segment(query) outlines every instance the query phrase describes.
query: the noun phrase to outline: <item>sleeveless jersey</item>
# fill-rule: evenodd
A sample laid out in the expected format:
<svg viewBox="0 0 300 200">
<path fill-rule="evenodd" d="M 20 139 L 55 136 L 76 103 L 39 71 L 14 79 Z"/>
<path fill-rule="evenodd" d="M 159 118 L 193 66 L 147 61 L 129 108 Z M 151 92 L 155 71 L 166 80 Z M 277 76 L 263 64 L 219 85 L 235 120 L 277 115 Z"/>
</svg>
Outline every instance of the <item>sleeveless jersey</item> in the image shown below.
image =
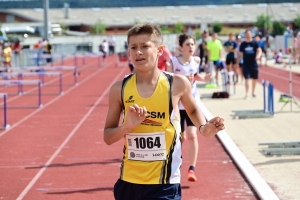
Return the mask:
<svg viewBox="0 0 300 200">
<path fill-rule="evenodd" d="M 174 74 L 178 74 L 186 76 L 188 76 L 191 74 L 192 74 L 196 75 L 198 72 L 198 65 L 194 57 L 193 57 L 187 65 L 184 65 L 179 62 L 178 57 L 172 57 L 171 62 L 172 60 L 173 68 L 173 72 Z M 191 83 L 192 94 L 196 101 L 197 105 L 199 105 L 200 97 L 199 93 L 198 92 L 196 82 L 194 81 L 195 82 Z M 181 110 L 185 110 L 185 109 L 180 101 L 179 105 L 179 109 Z"/>
<path fill-rule="evenodd" d="M 180 119 L 176 118 L 173 110 L 171 90 L 173 78 L 173 74 L 161 71 L 155 91 L 149 98 L 144 98 L 139 95 L 136 83 L 136 74 L 131 74 L 124 78 L 122 85 L 122 95 L 121 93 L 124 114 L 123 123 L 126 121 L 126 115 L 130 106 L 136 104 L 139 106 L 145 106 L 147 110 L 147 118 L 139 125 L 125 135 L 125 140 L 123 152 L 124 154 L 121 169 L 121 173 L 120 178 L 125 181 L 138 184 L 171 184 L 180 183 L 180 168 L 182 161 L 181 155 Z"/>
</svg>

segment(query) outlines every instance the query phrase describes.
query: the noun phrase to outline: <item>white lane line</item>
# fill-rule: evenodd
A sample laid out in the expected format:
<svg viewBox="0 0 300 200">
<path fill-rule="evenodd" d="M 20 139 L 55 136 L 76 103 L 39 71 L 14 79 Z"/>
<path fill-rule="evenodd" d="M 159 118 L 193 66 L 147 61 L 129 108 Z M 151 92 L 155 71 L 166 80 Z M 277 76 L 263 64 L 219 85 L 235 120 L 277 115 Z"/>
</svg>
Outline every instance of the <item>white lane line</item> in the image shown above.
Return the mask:
<svg viewBox="0 0 300 200">
<path fill-rule="evenodd" d="M 50 101 L 44 105 L 40 108 L 34 111 L 22 119 L 11 126 L 10 127 L 10 128 L 0 133 L 0 137 L 1 137 L 26 120 L 42 110 L 50 105 L 74 89 L 78 87 L 72 87 L 70 88 L 64 92 L 64 95 L 60 95 Z M 106 65 L 106 66 L 101 68 L 101 69 L 94 72 L 81 81 L 80 80 L 80 84 L 84 83 L 92 77 L 96 75 L 108 66 L 110 65 Z"/>
<path fill-rule="evenodd" d="M 285 77 L 284 77 L 274 74 L 260 70 L 261 73 L 267 74 L 274 77 L 284 80 L 288 81 L 286 82 L 288 83 L 290 79 Z M 293 83 L 300 84 L 300 82 L 293 79 L 292 82 Z"/>
<path fill-rule="evenodd" d="M 250 162 L 237 146 L 226 132 L 227 131 L 223 130 L 219 132 L 218 132 L 217 136 L 220 140 L 221 142 L 233 159 L 246 178 L 254 189 L 260 198 L 260 199 L 265 200 L 279 200 L 279 199 L 274 192 L 266 182 L 261 176 Z M 207 120 L 209 120 L 213 118 L 213 116 L 210 112 L 201 101 L 199 104 L 200 108 Z"/>
<path fill-rule="evenodd" d="M 39 170 L 39 171 L 31 181 L 22 192 L 18 197 L 16 200 L 20 200 L 23 199 L 28 192 L 40 177 L 47 168 L 47 166 L 51 164 L 51 163 L 60 152 L 73 136 L 80 127 L 85 121 L 87 118 L 102 100 L 107 93 L 109 92 L 110 88 L 119 78 L 127 68 L 123 68 L 107 88 L 104 92 L 99 98 L 94 105 L 89 110 L 81 120 L 71 132 L 68 136 L 63 142 L 60 146 L 49 159 L 46 163 L 43 168 Z"/>
</svg>

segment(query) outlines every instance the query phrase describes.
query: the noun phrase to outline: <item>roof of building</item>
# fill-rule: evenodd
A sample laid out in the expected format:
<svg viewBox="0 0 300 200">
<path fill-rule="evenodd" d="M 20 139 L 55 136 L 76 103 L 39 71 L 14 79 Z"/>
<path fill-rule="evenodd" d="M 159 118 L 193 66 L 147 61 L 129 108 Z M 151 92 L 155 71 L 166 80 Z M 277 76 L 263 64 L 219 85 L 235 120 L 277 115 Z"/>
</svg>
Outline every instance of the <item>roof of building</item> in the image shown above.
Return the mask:
<svg viewBox="0 0 300 200">
<path fill-rule="evenodd" d="M 95 24 L 98 20 L 102 20 L 108 27 L 121 26 L 132 26 L 136 21 L 145 22 L 150 22 L 160 24 L 175 24 L 179 21 L 185 24 L 196 24 L 218 22 L 225 24 L 231 24 L 252 23 L 256 21 L 257 16 L 264 14 L 268 14 L 274 19 L 283 22 L 289 22 L 296 18 L 300 10 L 300 3 L 282 3 L 280 4 L 239 4 L 227 5 L 187 6 L 174 6 L 152 7 L 133 7 L 111 8 L 101 8 L 69 9 L 68 14 L 69 18 L 65 18 L 65 13 L 63 9 L 49 9 L 49 21 L 53 23 L 59 23 L 69 25 L 73 25 L 82 24 L 91 25 Z M 34 21 L 43 21 L 44 17 L 43 9 L 9 9 L 4 12 L 19 14 Z"/>
</svg>

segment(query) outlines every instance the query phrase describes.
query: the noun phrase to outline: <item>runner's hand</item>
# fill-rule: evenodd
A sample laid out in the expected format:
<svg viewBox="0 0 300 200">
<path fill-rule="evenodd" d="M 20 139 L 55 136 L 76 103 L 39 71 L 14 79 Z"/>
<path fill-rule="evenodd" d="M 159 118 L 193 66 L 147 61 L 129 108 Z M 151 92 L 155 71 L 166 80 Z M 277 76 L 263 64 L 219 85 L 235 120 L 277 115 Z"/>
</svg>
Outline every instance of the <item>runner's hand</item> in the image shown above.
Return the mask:
<svg viewBox="0 0 300 200">
<path fill-rule="evenodd" d="M 136 104 L 133 104 L 135 105 L 129 107 L 129 109 L 127 113 L 125 124 L 129 131 L 130 130 L 134 129 L 137 126 L 143 121 L 145 120 L 147 115 L 147 111 L 145 107 L 146 106 L 140 107 Z"/>
<path fill-rule="evenodd" d="M 212 119 L 208 122 L 207 122 L 205 126 L 200 130 L 202 135 L 206 137 L 211 137 L 218 133 L 220 131 L 225 129 L 224 120 L 225 119 L 218 117 L 216 117 Z"/>
</svg>

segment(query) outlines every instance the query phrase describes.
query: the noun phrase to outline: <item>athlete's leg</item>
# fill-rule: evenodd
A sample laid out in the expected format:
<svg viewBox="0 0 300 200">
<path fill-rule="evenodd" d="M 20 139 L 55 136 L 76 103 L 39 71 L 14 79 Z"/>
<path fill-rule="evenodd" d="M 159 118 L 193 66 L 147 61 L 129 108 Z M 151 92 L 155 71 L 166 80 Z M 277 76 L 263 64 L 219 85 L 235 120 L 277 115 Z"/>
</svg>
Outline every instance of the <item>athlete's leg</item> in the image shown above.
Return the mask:
<svg viewBox="0 0 300 200">
<path fill-rule="evenodd" d="M 197 132 L 197 128 L 194 126 L 188 126 L 186 132 L 187 137 L 189 145 L 189 154 L 190 166 L 196 167 L 197 158 L 198 152 L 198 143 Z"/>
</svg>

